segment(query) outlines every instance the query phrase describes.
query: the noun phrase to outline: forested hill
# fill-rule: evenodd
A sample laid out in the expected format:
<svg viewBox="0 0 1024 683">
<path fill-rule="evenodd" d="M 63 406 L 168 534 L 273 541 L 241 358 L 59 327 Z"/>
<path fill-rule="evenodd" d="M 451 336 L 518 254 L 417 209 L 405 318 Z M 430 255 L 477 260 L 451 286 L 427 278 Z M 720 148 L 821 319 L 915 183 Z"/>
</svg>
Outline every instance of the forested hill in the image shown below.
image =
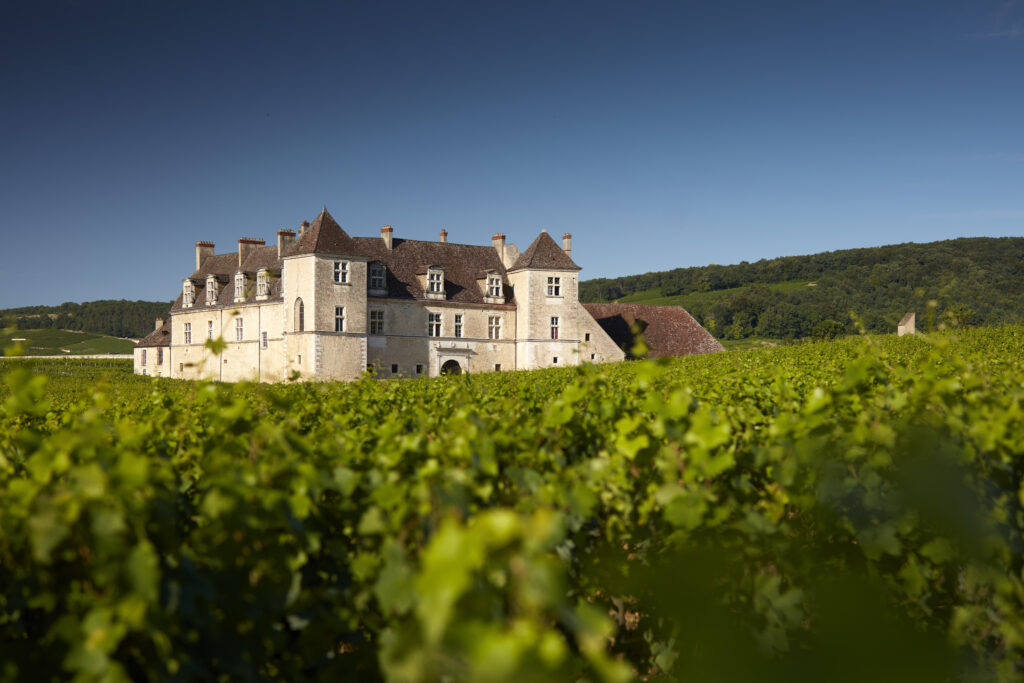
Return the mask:
<svg viewBox="0 0 1024 683">
<path fill-rule="evenodd" d="M 70 302 L 55 306 L 33 306 L 0 310 L 6 328 L 14 324 L 20 329 L 39 329 L 52 328 L 90 332 L 114 336 L 139 338 L 153 332 L 155 319 L 166 317 L 173 302 L 159 302 L 116 300 L 101 300 L 79 304 Z"/>
<path fill-rule="evenodd" d="M 858 317 L 870 332 L 893 332 L 905 312 L 916 311 L 919 329 L 928 325 L 931 315 L 935 325 L 989 325 L 1024 321 L 1024 237 L 1004 238 L 966 238 L 919 244 L 914 243 L 785 257 L 727 266 L 711 265 L 609 279 L 595 279 L 580 283 L 580 299 L 587 302 L 613 301 L 683 306 L 715 335 L 729 340 L 753 336 L 776 338 L 825 337 L 857 330 L 850 313 Z"/>
</svg>

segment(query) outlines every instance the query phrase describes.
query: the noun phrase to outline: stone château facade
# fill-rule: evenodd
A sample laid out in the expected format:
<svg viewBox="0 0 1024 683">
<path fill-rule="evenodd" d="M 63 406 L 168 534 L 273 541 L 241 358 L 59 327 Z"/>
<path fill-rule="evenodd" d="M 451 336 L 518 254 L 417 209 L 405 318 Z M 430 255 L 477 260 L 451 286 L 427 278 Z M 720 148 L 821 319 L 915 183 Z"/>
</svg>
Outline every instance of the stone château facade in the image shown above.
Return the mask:
<svg viewBox="0 0 1024 683">
<path fill-rule="evenodd" d="M 545 231 L 522 253 L 501 234 L 493 235 L 491 247 L 449 243 L 443 229 L 438 242 L 396 239 L 390 226 L 383 227 L 379 238 L 350 237 L 324 209 L 311 225 L 304 222 L 297 237 L 292 230 L 279 230 L 276 245 L 266 245 L 263 239 L 240 238 L 237 252 L 215 254 L 212 242 L 196 242 L 196 262 L 169 314 L 134 350 L 135 373 L 193 379 L 280 381 L 291 378 L 334 380 L 353 380 L 369 369 L 384 377 L 435 376 L 439 374 L 537 368 L 623 360 L 625 354 L 578 301 L 578 266 L 571 260 L 571 235 L 565 234 L 560 248 Z M 227 345 L 218 351 L 206 347 L 209 339 L 222 339 Z"/>
</svg>

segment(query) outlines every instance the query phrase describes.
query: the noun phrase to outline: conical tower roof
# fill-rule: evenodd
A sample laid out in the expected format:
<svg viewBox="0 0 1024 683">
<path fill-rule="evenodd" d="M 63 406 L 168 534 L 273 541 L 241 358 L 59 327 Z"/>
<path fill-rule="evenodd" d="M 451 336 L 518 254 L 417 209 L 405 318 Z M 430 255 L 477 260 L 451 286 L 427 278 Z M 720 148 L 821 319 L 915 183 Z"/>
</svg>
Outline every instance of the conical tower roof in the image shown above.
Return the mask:
<svg viewBox="0 0 1024 683">
<path fill-rule="evenodd" d="M 351 255 L 356 255 L 357 250 L 354 242 L 333 218 L 324 206 L 321 212 L 311 225 L 303 231 L 288 255 L 312 254 Z"/>
<path fill-rule="evenodd" d="M 520 256 L 509 270 L 510 271 L 525 269 L 561 270 L 582 270 L 555 242 L 547 232 L 543 230 L 528 248 Z"/>
</svg>

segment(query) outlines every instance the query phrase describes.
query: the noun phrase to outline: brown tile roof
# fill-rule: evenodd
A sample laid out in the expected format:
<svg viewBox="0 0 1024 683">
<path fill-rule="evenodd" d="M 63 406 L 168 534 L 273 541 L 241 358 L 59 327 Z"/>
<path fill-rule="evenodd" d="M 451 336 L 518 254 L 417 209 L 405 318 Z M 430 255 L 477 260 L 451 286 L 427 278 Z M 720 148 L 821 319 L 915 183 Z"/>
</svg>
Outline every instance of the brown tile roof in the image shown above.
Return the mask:
<svg viewBox="0 0 1024 683">
<path fill-rule="evenodd" d="M 237 251 L 224 254 L 217 254 L 207 257 L 199 268 L 188 278 L 193 280 L 195 288 L 195 302 L 191 310 L 234 305 L 234 278 L 239 269 Z M 266 246 L 253 246 L 247 254 L 241 269 L 247 276 L 246 303 L 255 301 L 257 274 L 259 270 L 266 269 L 270 275 L 269 281 L 270 287 L 267 299 L 259 301 L 269 301 L 280 300 L 282 296 L 280 275 L 283 261 L 277 256 L 277 245 Z M 206 302 L 206 280 L 209 275 L 214 275 L 219 285 L 218 297 L 214 306 L 208 306 Z M 182 309 L 180 292 L 172 307 L 173 312 Z"/>
<path fill-rule="evenodd" d="M 444 273 L 445 300 L 466 303 L 484 303 L 484 293 L 479 279 L 482 271 L 495 271 L 502 277 L 505 303 L 513 303 L 512 291 L 507 279 L 506 272 L 496 250 L 490 246 L 484 246 L 399 239 L 393 239 L 393 248 L 389 251 L 381 238 L 357 237 L 353 239 L 358 254 L 367 258 L 371 262 L 378 261 L 386 267 L 388 298 L 425 298 L 422 279 L 427 267 L 435 265 L 443 267 Z"/>
<path fill-rule="evenodd" d="M 135 347 L 150 347 L 169 346 L 171 342 L 171 326 L 169 315 L 164 321 L 162 326 L 152 332 L 137 343 Z"/>
<path fill-rule="evenodd" d="M 903 317 L 898 324 L 901 325 L 905 325 L 909 324 L 912 319 L 914 319 L 915 313 L 913 312 L 907 312 Z"/>
<path fill-rule="evenodd" d="M 680 306 L 656 306 L 636 304 L 606 304 L 584 303 L 584 307 L 619 346 L 629 353 L 633 340 L 630 327 L 635 321 L 642 329 L 642 334 L 649 349 L 649 357 L 678 356 L 718 352 L 724 350 L 723 346 Z"/>
<path fill-rule="evenodd" d="M 522 253 L 509 270 L 514 271 L 526 268 L 560 270 L 582 270 L 554 241 L 547 232 L 542 232 L 526 250 Z"/>
<path fill-rule="evenodd" d="M 318 253 L 345 256 L 353 256 L 357 254 L 352 240 L 324 208 L 319 215 L 309 227 L 305 229 L 289 251 L 289 255 Z"/>
</svg>

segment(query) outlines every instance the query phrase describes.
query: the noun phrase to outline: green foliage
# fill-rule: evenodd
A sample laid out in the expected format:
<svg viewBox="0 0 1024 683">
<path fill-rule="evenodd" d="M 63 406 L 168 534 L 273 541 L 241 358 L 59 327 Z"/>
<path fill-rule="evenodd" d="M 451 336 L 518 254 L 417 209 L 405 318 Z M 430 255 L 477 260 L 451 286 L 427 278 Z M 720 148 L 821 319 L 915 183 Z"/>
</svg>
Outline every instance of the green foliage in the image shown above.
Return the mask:
<svg viewBox="0 0 1024 683">
<path fill-rule="evenodd" d="M 88 355 L 116 353 L 121 354 L 131 354 L 135 344 L 130 340 L 79 332 L 73 332 L 57 329 L 18 329 L 0 330 L 0 347 L 8 347 L 16 339 L 25 339 L 20 345 L 25 355 L 37 356 L 42 355 Z"/>
<path fill-rule="evenodd" d="M 173 302 L 127 301 L 123 300 L 103 300 L 80 303 L 67 302 L 56 306 L 32 306 L 0 310 L 7 327 L 14 326 L 21 330 L 32 330 L 39 336 L 41 330 L 69 330 L 94 333 L 116 337 L 140 338 L 152 332 L 155 318 L 165 318 Z"/>
<path fill-rule="evenodd" d="M 891 333 L 906 311 L 917 311 L 920 328 L 930 299 L 938 302 L 938 323 L 948 328 L 1024 322 L 1024 238 L 969 238 L 921 244 L 906 244 L 777 258 L 726 266 L 712 265 L 610 279 L 598 279 L 580 282 L 581 301 L 610 301 L 683 306 L 711 332 L 721 339 L 766 338 L 822 338 L 822 325 L 826 323 L 844 335 L 858 331 L 850 321 L 850 313 L 857 316 L 868 331 Z"/>
<path fill-rule="evenodd" d="M 528 680 L 859 681 L 1016 680 L 1024 661 L 1024 484 L 1024 327 L 1006 327 L 913 337 L 861 338 L 689 358 L 440 379 L 262 386 L 185 382 L 131 375 L 129 366 L 84 365 L 69 375 L 59 362 L 4 361 L 0 414 L 0 679 L 155 680 Z"/>
</svg>

